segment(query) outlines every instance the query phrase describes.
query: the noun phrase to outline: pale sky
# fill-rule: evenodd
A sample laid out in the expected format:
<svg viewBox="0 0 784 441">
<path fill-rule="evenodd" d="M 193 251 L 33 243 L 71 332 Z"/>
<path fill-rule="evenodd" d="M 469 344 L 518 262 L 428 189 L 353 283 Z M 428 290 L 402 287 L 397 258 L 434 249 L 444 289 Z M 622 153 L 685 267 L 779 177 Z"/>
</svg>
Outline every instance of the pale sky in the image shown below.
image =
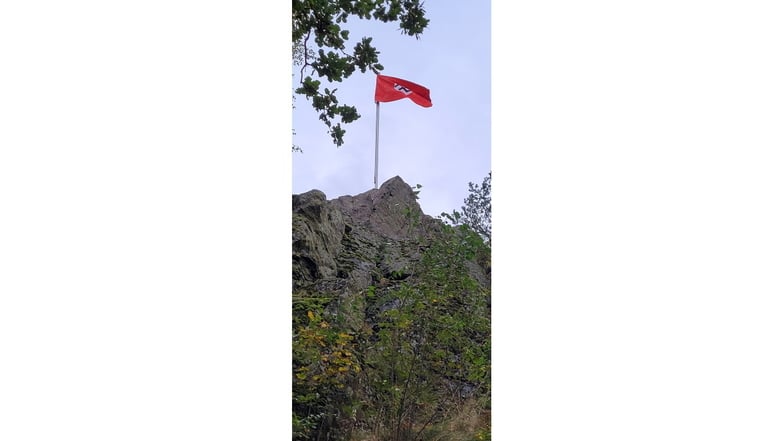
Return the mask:
<svg viewBox="0 0 784 441">
<path fill-rule="evenodd" d="M 460 208 L 468 192 L 468 182 L 480 183 L 491 169 L 490 54 L 490 1 L 431 2 L 425 2 L 426 15 L 431 22 L 419 39 L 401 34 L 397 24 L 368 20 L 352 20 L 344 28 L 350 31 L 349 49 L 364 36 L 372 37 L 384 69 L 382 74 L 408 80 L 430 89 L 432 107 L 424 108 L 407 99 L 380 104 L 378 185 L 397 175 L 411 185 L 421 184 L 420 203 L 425 213 L 434 216 Z M 293 193 L 301 193 L 315 188 L 323 191 L 330 199 L 349 194 L 355 195 L 373 188 L 374 181 L 375 107 L 374 100 L 375 74 L 357 72 L 342 83 L 332 83 L 322 80 L 330 89 L 336 87 L 343 102 L 356 106 L 362 118 L 346 126 L 345 144 L 338 148 L 332 143 L 326 127 L 304 97 L 296 96 L 293 124 L 296 134 L 293 141 L 305 151 L 293 153 Z M 300 67 L 295 65 L 293 82 L 299 84 Z"/>
</svg>

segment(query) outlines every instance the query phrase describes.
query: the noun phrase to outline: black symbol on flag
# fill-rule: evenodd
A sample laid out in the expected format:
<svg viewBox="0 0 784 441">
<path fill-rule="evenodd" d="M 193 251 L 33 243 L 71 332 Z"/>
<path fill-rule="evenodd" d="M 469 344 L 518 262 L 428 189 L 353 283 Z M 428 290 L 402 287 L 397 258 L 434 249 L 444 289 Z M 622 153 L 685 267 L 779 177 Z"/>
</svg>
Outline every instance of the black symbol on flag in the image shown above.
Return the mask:
<svg viewBox="0 0 784 441">
<path fill-rule="evenodd" d="M 395 89 L 399 91 L 404 93 L 406 95 L 412 93 L 411 90 L 399 84 L 395 83 L 393 87 Z"/>
</svg>

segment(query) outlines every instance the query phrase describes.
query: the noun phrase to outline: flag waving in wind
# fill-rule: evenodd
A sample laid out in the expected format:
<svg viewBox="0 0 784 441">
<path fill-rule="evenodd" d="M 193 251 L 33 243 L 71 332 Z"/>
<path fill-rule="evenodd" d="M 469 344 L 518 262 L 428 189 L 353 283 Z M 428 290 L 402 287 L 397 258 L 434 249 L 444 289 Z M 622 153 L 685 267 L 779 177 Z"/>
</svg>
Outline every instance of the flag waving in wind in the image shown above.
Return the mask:
<svg viewBox="0 0 784 441">
<path fill-rule="evenodd" d="M 398 100 L 404 98 L 409 98 L 418 105 L 425 107 L 432 107 L 429 89 L 415 83 L 405 80 L 393 77 L 381 75 L 376 76 L 375 102 L 388 102 Z"/>
<path fill-rule="evenodd" d="M 429 89 L 415 83 L 401 79 L 377 74 L 376 79 L 375 97 L 376 109 L 376 130 L 374 183 L 377 190 L 378 186 L 378 162 L 379 140 L 379 116 L 380 102 L 387 102 L 394 101 L 405 98 L 409 98 L 418 105 L 425 107 L 432 107 Z"/>
</svg>

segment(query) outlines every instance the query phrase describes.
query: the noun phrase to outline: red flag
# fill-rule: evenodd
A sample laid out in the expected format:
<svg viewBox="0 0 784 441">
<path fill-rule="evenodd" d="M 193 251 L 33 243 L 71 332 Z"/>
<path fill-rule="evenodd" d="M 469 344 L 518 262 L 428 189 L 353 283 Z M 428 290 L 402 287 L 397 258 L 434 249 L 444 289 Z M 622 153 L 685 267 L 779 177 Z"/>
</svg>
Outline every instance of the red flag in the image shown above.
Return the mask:
<svg viewBox="0 0 784 441">
<path fill-rule="evenodd" d="M 398 100 L 407 97 L 417 104 L 424 107 L 431 107 L 430 93 L 429 89 L 415 83 L 401 79 L 377 74 L 375 97 L 375 102 L 388 102 Z"/>
</svg>

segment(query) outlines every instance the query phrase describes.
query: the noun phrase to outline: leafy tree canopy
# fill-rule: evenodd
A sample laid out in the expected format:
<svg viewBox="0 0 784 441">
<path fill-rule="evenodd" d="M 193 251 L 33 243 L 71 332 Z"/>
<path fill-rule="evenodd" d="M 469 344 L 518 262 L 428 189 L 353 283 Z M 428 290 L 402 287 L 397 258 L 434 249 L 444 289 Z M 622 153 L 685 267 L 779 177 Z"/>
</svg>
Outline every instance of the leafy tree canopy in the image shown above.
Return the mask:
<svg viewBox="0 0 784 441">
<path fill-rule="evenodd" d="M 454 225 L 466 225 L 478 234 L 490 245 L 492 235 L 491 216 L 491 173 L 490 171 L 483 181 L 481 185 L 469 181 L 469 196 L 464 199 L 464 205 L 459 212 L 455 210 L 450 214 L 446 213 L 441 214 Z"/>
<path fill-rule="evenodd" d="M 313 108 L 318 112 L 320 120 L 324 122 L 335 144 L 341 147 L 345 130 L 341 124 L 347 124 L 359 119 L 356 107 L 340 103 L 335 93 L 337 89 L 329 89 L 311 75 L 326 79 L 329 83 L 340 82 L 350 76 L 358 69 L 363 73 L 369 70 L 376 72 L 383 70 L 378 58 L 379 52 L 371 43 L 372 37 L 364 37 L 351 50 L 347 49 L 349 30 L 342 28 L 341 24 L 346 24 L 349 17 L 386 22 L 397 22 L 402 34 L 418 38 L 430 22 L 425 17 L 423 3 L 419 0 L 292 0 L 292 60 L 295 65 L 301 66 L 299 80 L 300 86 L 294 90 L 296 94 L 303 95 L 312 102 Z M 304 74 L 309 68 L 311 76 Z"/>
</svg>

